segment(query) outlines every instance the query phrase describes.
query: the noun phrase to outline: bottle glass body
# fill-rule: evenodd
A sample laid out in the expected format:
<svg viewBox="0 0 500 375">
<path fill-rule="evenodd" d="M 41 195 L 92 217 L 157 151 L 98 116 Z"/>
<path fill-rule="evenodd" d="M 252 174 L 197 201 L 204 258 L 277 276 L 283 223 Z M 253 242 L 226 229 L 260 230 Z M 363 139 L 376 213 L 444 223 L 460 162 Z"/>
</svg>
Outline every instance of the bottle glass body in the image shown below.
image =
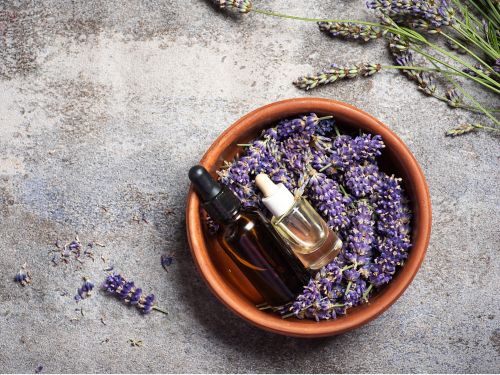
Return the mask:
<svg viewBox="0 0 500 375">
<path fill-rule="evenodd" d="M 307 200 L 303 198 L 299 198 L 288 212 L 279 217 L 273 217 L 272 222 L 277 231 L 283 239 L 292 249 L 306 267 L 313 270 L 317 270 L 329 263 L 339 254 L 342 246 L 342 242 Z"/>
<path fill-rule="evenodd" d="M 223 229 L 219 234 L 219 241 L 224 249 L 264 298 L 270 306 L 281 306 L 293 300 L 295 296 L 302 292 L 303 288 L 309 281 L 310 275 L 301 262 L 293 252 L 275 232 L 267 219 L 258 211 L 244 209 L 240 211 L 231 222 L 225 224 Z"/>
</svg>

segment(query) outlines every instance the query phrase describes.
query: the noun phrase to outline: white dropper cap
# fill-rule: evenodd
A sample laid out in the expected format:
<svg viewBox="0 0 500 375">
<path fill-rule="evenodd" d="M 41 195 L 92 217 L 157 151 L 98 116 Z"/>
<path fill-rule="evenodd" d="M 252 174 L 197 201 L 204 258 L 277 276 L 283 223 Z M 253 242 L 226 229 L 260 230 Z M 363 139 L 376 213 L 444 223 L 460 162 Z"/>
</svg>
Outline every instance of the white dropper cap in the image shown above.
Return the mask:
<svg viewBox="0 0 500 375">
<path fill-rule="evenodd" d="M 261 200 L 274 217 L 280 217 L 291 209 L 295 202 L 293 194 L 281 183 L 277 185 L 265 174 L 257 174 L 255 181 L 257 186 L 262 192 L 264 196 Z"/>
</svg>

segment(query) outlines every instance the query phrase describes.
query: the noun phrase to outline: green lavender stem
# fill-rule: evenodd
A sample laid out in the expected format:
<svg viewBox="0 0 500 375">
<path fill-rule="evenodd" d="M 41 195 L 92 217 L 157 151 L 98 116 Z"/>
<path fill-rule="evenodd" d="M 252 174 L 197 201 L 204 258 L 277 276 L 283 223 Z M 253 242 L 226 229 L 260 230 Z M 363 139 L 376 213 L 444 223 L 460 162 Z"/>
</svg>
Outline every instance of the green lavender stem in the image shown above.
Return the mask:
<svg viewBox="0 0 500 375">
<path fill-rule="evenodd" d="M 484 60 L 479 57 L 465 46 L 459 42 L 459 41 L 452 37 L 441 31 L 440 33 L 441 35 L 460 47 L 461 48 L 468 53 L 473 57 L 486 68 L 491 72 L 494 74 L 498 75 L 491 66 L 488 65 Z"/>
<path fill-rule="evenodd" d="M 499 121 L 485 108 L 471 95 L 465 90 L 454 80 L 449 76 L 445 73 L 444 75 L 453 86 L 476 105 L 484 114 L 492 120 L 495 125 L 500 126 L 500 121 Z"/>
<path fill-rule="evenodd" d="M 472 102 L 473 102 L 476 107 L 480 110 L 488 117 L 492 120 L 494 124 L 499 125 L 500 125 L 500 122 L 485 108 L 471 95 L 459 85 L 456 81 L 451 78 L 448 74 L 444 73 L 445 78 L 459 91 Z M 436 64 L 431 60 L 429 60 L 432 65 L 436 66 Z"/>
<path fill-rule="evenodd" d="M 469 1 L 467 2 L 474 6 L 479 13 L 486 19 L 491 22 L 495 24 L 495 21 L 490 18 L 487 12 L 486 12 L 473 1 Z M 459 1 L 461 0 L 456 0 Z"/>
<path fill-rule="evenodd" d="M 457 25 L 451 27 L 463 37 L 480 49 L 492 58 L 497 59 L 499 55 L 485 40 L 472 31 L 469 30 L 465 24 L 461 21 L 455 18 Z"/>
<path fill-rule="evenodd" d="M 498 88 L 495 88 L 487 85 L 477 78 L 465 73 L 465 75 L 474 80 L 500 94 L 500 84 L 487 75 L 481 70 L 474 67 L 452 53 L 449 52 L 440 47 L 435 44 L 431 43 L 426 40 L 425 44 L 431 48 L 439 52 L 449 58 L 469 69 L 474 72 L 479 76 L 481 76 L 484 80 L 488 81 L 492 84 Z M 434 59 L 438 62 L 456 71 L 460 71 L 449 64 L 448 64 L 438 59 Z"/>
<path fill-rule="evenodd" d="M 362 298 L 367 302 L 368 302 L 368 295 L 372 289 L 373 288 L 373 284 L 370 284 L 363 294 Z"/>
<path fill-rule="evenodd" d="M 484 112 L 479 108 L 474 106 L 470 106 L 465 104 L 457 104 L 451 107 L 456 108 L 461 108 L 467 110 L 471 112 L 479 113 L 484 115 Z M 432 96 L 437 99 L 444 102 L 449 103 L 449 99 L 443 96 L 437 94 L 433 94 Z M 497 113 L 495 112 L 500 112 L 500 108 L 487 108 L 486 107 L 487 111 Z"/>
<path fill-rule="evenodd" d="M 160 312 L 164 314 L 168 315 L 168 312 L 165 310 L 161 308 L 156 305 L 155 304 L 152 308 L 152 309 Z"/>
<path fill-rule="evenodd" d="M 347 295 L 349 293 L 351 285 L 353 284 L 351 283 L 353 282 L 349 281 L 346 287 L 346 289 L 344 295 Z"/>
<path fill-rule="evenodd" d="M 478 77 L 475 77 L 468 74 L 437 58 L 431 55 L 416 47 L 412 46 L 410 48 L 416 52 L 430 60 L 443 65 L 447 67 L 457 73 L 457 75 L 473 80 L 495 92 L 500 94 L 500 89 L 491 86 Z M 496 81 L 489 79 L 497 85 Z M 475 67 L 474 70 L 478 70 Z M 443 73 L 447 72 L 442 71 Z"/>
</svg>

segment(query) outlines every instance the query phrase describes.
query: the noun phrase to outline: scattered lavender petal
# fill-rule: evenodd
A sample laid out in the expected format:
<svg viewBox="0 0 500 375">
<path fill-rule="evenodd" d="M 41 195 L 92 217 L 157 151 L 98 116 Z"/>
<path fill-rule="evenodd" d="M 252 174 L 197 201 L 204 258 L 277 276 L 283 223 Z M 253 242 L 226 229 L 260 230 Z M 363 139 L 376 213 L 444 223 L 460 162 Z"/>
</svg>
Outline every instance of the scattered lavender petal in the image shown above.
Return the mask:
<svg viewBox="0 0 500 375">
<path fill-rule="evenodd" d="M 168 268 L 173 262 L 173 257 L 170 255 L 163 254 L 161 257 L 161 264 L 164 269 L 168 272 Z"/>
</svg>

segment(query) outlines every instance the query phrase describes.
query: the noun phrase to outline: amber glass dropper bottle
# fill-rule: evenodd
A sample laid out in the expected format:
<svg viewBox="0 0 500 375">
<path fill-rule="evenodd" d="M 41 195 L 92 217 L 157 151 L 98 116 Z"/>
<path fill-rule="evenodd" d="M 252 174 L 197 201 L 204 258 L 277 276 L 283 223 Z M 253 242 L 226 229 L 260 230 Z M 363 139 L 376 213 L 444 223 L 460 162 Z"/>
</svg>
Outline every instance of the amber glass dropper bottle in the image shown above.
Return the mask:
<svg viewBox="0 0 500 375">
<path fill-rule="evenodd" d="M 291 249 L 283 242 L 273 229 L 271 224 L 259 210 L 242 208 L 240 200 L 226 187 L 215 181 L 204 167 L 198 165 L 191 168 L 189 172 L 189 177 L 205 209 L 214 221 L 218 223 L 221 227 L 218 233 L 218 240 L 223 248 L 263 297 L 268 304 L 274 307 L 283 305 L 293 300 L 295 296 L 302 292 L 303 288 L 309 281 L 310 275 Z"/>
</svg>

